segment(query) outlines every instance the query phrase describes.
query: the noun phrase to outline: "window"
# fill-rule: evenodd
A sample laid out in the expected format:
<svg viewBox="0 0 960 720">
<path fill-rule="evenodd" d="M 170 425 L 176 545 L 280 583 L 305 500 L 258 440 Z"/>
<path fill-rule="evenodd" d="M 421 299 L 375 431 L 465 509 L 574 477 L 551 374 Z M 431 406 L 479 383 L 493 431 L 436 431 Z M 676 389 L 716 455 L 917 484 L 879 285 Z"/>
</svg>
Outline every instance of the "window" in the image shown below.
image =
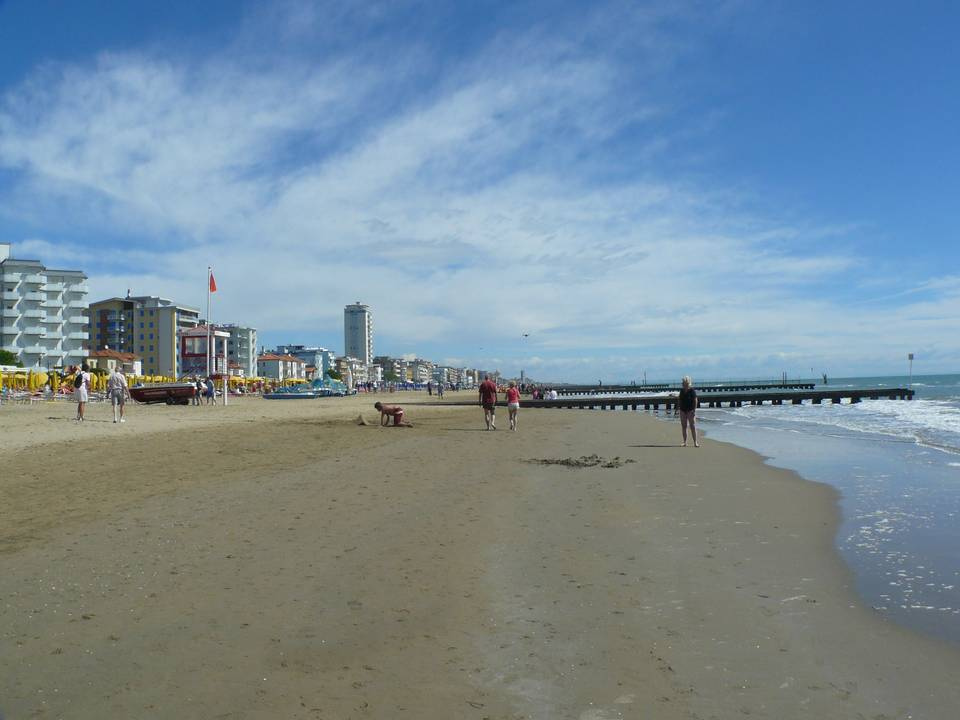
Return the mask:
<svg viewBox="0 0 960 720">
<path fill-rule="evenodd" d="M 149 346 L 149 351 L 152 352 L 154 351 L 154 346 L 152 345 Z"/>
<path fill-rule="evenodd" d="M 144 323 L 140 321 L 139 326 L 142 330 L 144 327 Z"/>
<path fill-rule="evenodd" d="M 141 340 L 144 340 L 144 335 L 142 332 L 139 336 L 140 341 Z"/>
<path fill-rule="evenodd" d="M 141 308 L 141 310 L 139 310 L 139 317 L 143 317 L 144 316 L 144 312 Z"/>
<path fill-rule="evenodd" d="M 153 321 L 149 322 L 149 328 L 153 328 L 154 327 L 154 323 L 152 322 Z"/>
<path fill-rule="evenodd" d="M 154 339 L 154 334 L 152 333 L 149 334 L 149 338 L 150 340 Z"/>
<path fill-rule="evenodd" d="M 139 348 L 140 352 L 144 352 L 145 347 L 141 345 Z"/>
<path fill-rule="evenodd" d="M 154 316 L 154 310 L 150 310 L 149 312 L 149 316 Z"/>
</svg>

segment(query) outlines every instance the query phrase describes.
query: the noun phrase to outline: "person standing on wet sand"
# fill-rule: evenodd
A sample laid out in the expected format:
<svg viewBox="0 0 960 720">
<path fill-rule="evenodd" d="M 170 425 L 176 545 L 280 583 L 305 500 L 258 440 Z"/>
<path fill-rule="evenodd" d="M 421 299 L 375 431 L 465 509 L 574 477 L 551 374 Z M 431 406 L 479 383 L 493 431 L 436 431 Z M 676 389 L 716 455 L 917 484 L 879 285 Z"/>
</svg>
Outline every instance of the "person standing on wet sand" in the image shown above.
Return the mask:
<svg viewBox="0 0 960 720">
<path fill-rule="evenodd" d="M 495 421 L 495 409 L 497 398 L 497 387 L 491 380 L 489 375 L 485 375 L 484 380 L 479 387 L 479 401 L 483 408 L 486 425 L 486 430 L 496 430 Z"/>
<path fill-rule="evenodd" d="M 699 447 L 695 424 L 695 413 L 698 403 L 696 391 L 694 390 L 692 380 L 690 376 L 684 376 L 682 379 L 682 388 L 679 393 L 678 398 L 677 408 L 679 412 L 683 439 L 682 446 L 687 446 L 687 427 L 689 423 L 690 431 L 695 447 Z"/>
</svg>

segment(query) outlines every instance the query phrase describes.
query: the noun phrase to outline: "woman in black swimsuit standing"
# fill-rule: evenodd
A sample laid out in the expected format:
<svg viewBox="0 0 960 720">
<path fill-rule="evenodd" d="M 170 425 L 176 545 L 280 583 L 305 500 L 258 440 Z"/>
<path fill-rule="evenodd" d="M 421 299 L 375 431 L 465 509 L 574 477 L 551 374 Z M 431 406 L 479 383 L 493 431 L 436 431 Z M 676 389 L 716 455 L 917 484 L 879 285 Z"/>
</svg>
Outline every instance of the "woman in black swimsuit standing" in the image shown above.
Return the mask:
<svg viewBox="0 0 960 720">
<path fill-rule="evenodd" d="M 682 388 L 679 393 L 677 406 L 679 411 L 683 440 L 682 446 L 687 446 L 687 427 L 689 423 L 690 430 L 695 447 L 699 447 L 695 424 L 695 412 L 698 404 L 696 391 L 693 388 L 692 380 L 689 375 L 682 378 Z"/>
</svg>

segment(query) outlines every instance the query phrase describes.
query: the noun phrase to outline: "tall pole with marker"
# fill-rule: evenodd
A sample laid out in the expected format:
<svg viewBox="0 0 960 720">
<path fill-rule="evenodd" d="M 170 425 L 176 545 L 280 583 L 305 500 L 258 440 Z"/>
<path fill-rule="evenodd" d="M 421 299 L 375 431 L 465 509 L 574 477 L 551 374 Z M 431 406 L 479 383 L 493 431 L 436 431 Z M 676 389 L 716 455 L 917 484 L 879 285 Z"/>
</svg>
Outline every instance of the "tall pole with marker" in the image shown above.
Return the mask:
<svg viewBox="0 0 960 720">
<path fill-rule="evenodd" d="M 206 320 L 207 324 L 206 362 L 206 375 L 209 379 L 211 375 L 211 342 L 212 336 L 211 329 L 212 325 L 211 318 L 211 296 L 217 289 L 213 273 L 212 268 L 208 266 L 208 283 Z"/>
<path fill-rule="evenodd" d="M 914 358 L 914 353 L 908 353 L 909 369 L 909 386 L 912 390 L 912 365 Z"/>
</svg>

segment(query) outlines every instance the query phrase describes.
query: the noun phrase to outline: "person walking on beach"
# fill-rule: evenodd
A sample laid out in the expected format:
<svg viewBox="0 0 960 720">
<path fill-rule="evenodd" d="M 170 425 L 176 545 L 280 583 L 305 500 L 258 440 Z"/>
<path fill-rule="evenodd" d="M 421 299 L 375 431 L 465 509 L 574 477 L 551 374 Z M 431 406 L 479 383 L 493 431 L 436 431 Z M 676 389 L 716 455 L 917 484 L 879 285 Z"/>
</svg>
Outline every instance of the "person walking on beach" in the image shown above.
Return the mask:
<svg viewBox="0 0 960 720">
<path fill-rule="evenodd" d="M 208 376 L 206 380 L 206 396 L 208 405 L 216 405 L 216 393 L 213 378 Z"/>
<path fill-rule="evenodd" d="M 205 388 L 203 383 L 200 377 L 195 377 L 194 381 L 195 389 L 193 400 L 193 405 L 198 406 L 202 405 L 201 400 L 202 397 L 205 393 Z"/>
<path fill-rule="evenodd" d="M 76 420 L 79 422 L 84 422 L 85 407 L 89 399 L 90 376 L 88 363 L 84 362 L 78 370 L 74 380 L 74 393 L 78 404 Z"/>
<path fill-rule="evenodd" d="M 497 387 L 491 380 L 489 375 L 485 375 L 484 380 L 479 387 L 479 400 L 484 410 L 485 421 L 487 430 L 496 430 L 495 421 L 495 409 L 497 398 Z"/>
<path fill-rule="evenodd" d="M 387 426 L 391 417 L 393 418 L 393 427 L 413 427 L 412 423 L 403 420 L 404 415 L 404 411 L 402 407 L 393 405 L 386 405 L 379 402 L 375 402 L 374 406 L 380 413 L 380 422 L 381 426 Z"/>
<path fill-rule="evenodd" d="M 125 401 L 129 395 L 129 391 L 126 379 L 122 372 L 121 368 L 115 367 L 111 372 L 108 378 L 107 386 L 107 390 L 113 410 L 114 418 L 113 423 L 125 423 L 124 419 Z"/>
<path fill-rule="evenodd" d="M 510 381 L 509 386 L 506 391 L 507 406 L 509 415 L 509 423 L 511 431 L 517 431 L 517 426 L 518 412 L 520 405 L 520 393 L 516 386 L 516 381 Z"/>
<path fill-rule="evenodd" d="M 677 407 L 679 411 L 683 439 L 682 446 L 687 446 L 687 427 L 689 423 L 690 431 L 695 447 L 699 447 L 695 424 L 695 413 L 698 402 L 696 392 L 693 387 L 693 382 L 689 375 L 682 378 L 682 388 L 679 393 Z"/>
</svg>

